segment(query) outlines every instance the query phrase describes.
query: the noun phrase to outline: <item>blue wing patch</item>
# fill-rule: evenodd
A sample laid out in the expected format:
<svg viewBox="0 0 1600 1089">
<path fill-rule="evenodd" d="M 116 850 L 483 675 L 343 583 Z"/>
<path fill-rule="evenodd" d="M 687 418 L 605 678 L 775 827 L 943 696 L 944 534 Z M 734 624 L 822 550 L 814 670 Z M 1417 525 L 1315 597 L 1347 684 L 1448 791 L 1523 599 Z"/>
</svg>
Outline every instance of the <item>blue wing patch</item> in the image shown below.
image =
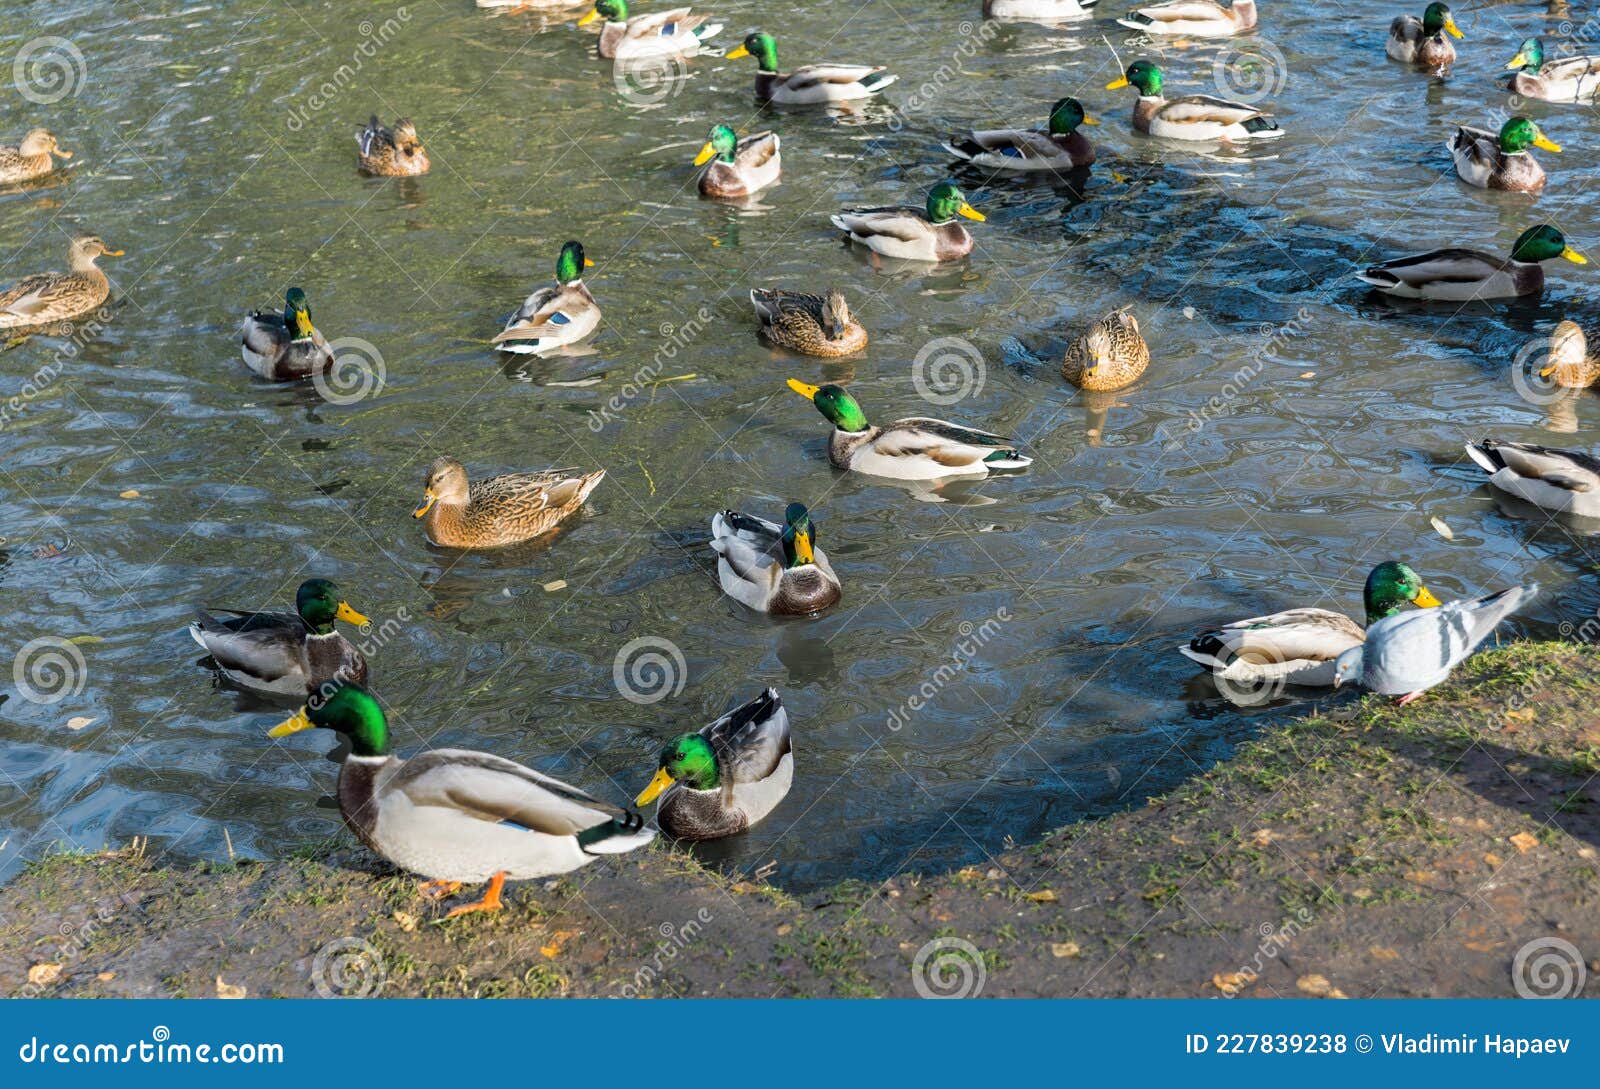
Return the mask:
<svg viewBox="0 0 1600 1089">
<path fill-rule="evenodd" d="M 1008 157 L 1019 158 L 1023 157 L 1022 151 L 1013 145 L 1008 145 L 1002 150 L 1001 155 Z"/>
<path fill-rule="evenodd" d="M 558 311 L 549 318 L 550 323 L 556 325 L 565 325 L 570 323 L 571 319 L 563 313 Z"/>
<path fill-rule="evenodd" d="M 678 24 L 674 21 L 663 25 L 660 31 L 660 36 L 670 36 L 676 33 L 676 29 Z"/>
</svg>

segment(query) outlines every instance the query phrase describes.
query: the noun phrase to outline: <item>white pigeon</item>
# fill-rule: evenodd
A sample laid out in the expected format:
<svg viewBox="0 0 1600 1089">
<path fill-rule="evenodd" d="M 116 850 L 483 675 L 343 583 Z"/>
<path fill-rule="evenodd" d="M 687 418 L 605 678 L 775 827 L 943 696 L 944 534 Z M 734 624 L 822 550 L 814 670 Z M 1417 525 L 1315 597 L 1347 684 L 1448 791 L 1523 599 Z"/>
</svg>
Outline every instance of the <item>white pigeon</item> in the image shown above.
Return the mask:
<svg viewBox="0 0 1600 1089">
<path fill-rule="evenodd" d="M 1402 706 L 1446 680 L 1453 668 L 1468 657 L 1506 617 L 1539 592 L 1537 582 L 1478 598 L 1450 602 L 1430 610 L 1401 612 L 1379 621 L 1367 629 L 1365 642 L 1342 653 L 1336 661 L 1333 684 L 1335 688 L 1347 681 L 1357 681 L 1366 689 L 1379 694 L 1400 696 Z"/>
</svg>

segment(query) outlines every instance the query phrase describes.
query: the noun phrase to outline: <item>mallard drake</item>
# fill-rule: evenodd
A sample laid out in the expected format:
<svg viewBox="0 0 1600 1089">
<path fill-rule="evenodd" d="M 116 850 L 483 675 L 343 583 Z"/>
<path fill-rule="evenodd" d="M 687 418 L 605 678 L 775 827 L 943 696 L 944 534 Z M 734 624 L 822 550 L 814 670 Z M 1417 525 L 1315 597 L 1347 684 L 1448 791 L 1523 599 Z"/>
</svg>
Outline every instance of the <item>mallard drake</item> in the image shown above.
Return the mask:
<svg viewBox="0 0 1600 1089">
<path fill-rule="evenodd" d="M 1582 389 L 1594 385 L 1600 378 L 1600 357 L 1590 355 L 1587 351 L 1586 335 L 1575 321 L 1563 320 L 1556 325 L 1548 341 L 1548 351 L 1542 359 L 1538 377 L 1552 382 L 1554 386 L 1570 389 Z"/>
<path fill-rule="evenodd" d="M 1173 2 L 1137 9 L 1126 16 L 1116 20 L 1120 25 L 1155 36 L 1212 37 L 1228 37 L 1256 29 L 1258 18 L 1255 0 L 1234 0 L 1230 8 L 1209 0 L 1173 0 Z"/>
<path fill-rule="evenodd" d="M 829 459 L 835 467 L 881 477 L 903 480 L 929 480 L 958 475 L 985 475 L 992 470 L 1025 468 L 1033 460 L 1019 451 L 1012 440 L 992 433 L 930 418 L 915 417 L 902 419 L 880 427 L 869 424 L 861 407 L 849 393 L 838 385 L 812 386 L 790 378 L 787 386 L 813 402 L 819 412 L 835 426 L 829 441 Z"/>
<path fill-rule="evenodd" d="M 579 241 L 567 241 L 558 255 L 555 284 L 538 290 L 528 296 L 492 342 L 502 351 L 518 354 L 538 354 L 579 341 L 591 334 L 599 324 L 601 311 L 582 280 L 582 269 L 593 266 Z"/>
<path fill-rule="evenodd" d="M 818 357 L 835 358 L 862 351 L 868 343 L 868 333 L 852 315 L 842 291 L 833 287 L 824 295 L 777 289 L 751 289 L 750 296 L 762 331 L 772 343 L 797 352 Z"/>
<path fill-rule="evenodd" d="M 1537 582 L 1482 597 L 1451 602 L 1428 611 L 1398 613 L 1369 626 L 1364 643 L 1345 650 L 1336 661 L 1333 684 L 1336 688 L 1347 682 L 1358 682 L 1370 692 L 1400 696 L 1401 705 L 1410 703 L 1431 688 L 1445 681 L 1454 667 L 1467 658 L 1505 618 L 1540 591 Z"/>
<path fill-rule="evenodd" d="M 729 509 L 712 517 L 710 546 L 717 554 L 720 585 L 726 594 L 753 610 L 780 616 L 814 616 L 838 603 L 842 587 L 825 554 L 815 546 L 816 527 L 805 505 L 793 502 L 787 507 L 783 526 Z"/>
<path fill-rule="evenodd" d="M 226 678 L 239 686 L 280 695 L 303 697 L 334 681 L 365 683 L 368 665 L 362 653 L 335 628 L 336 619 L 365 627 L 371 622 L 342 599 L 335 585 L 327 579 L 313 578 L 301 583 L 296 595 L 296 615 L 218 609 L 232 615 L 221 620 L 200 609 L 188 630 L 195 641 L 211 655 Z"/>
<path fill-rule="evenodd" d="M 1546 63 L 1542 41 L 1537 38 L 1529 38 L 1522 43 L 1517 54 L 1505 67 L 1512 72 L 1507 77 L 1509 91 L 1520 96 L 1558 102 L 1582 102 L 1592 100 L 1600 89 L 1600 56 L 1577 56 Z"/>
<path fill-rule="evenodd" d="M 430 466 L 425 485 L 424 501 L 413 513 L 416 519 L 424 519 L 425 534 L 434 545 L 464 549 L 501 547 L 545 534 L 577 511 L 606 474 L 605 469 L 573 477 L 565 470 L 504 474 L 470 484 L 465 467 L 453 457 L 439 457 Z"/>
<path fill-rule="evenodd" d="M 453 893 L 464 883 L 490 883 L 481 900 L 454 908 L 447 917 L 474 911 L 499 911 L 504 880 L 532 879 L 570 872 L 603 855 L 623 854 L 649 844 L 656 836 L 638 813 L 605 803 L 560 781 L 494 754 L 441 747 L 404 760 L 393 754 L 386 718 L 377 701 L 361 686 L 346 683 L 322 699 L 312 701 L 268 733 L 277 739 L 317 726 L 347 736 L 352 746 L 340 769 L 336 791 L 346 826 L 374 853 L 401 868 L 427 878 L 418 891 L 437 898 Z"/>
<path fill-rule="evenodd" d="M 718 124 L 711 132 L 709 140 L 695 157 L 694 166 L 706 166 L 698 181 L 699 192 L 706 197 L 737 199 L 744 198 L 777 182 L 781 172 L 780 140 L 775 132 L 763 131 L 740 139 L 729 126 Z"/>
<path fill-rule="evenodd" d="M 1284 132 L 1270 116 L 1251 106 L 1203 95 L 1185 96 L 1169 100 L 1162 96 L 1163 75 L 1157 65 L 1139 59 L 1129 66 L 1124 76 L 1107 84 L 1105 89 L 1112 90 L 1132 85 L 1140 91 L 1132 121 L 1135 130 L 1153 136 L 1182 140 L 1239 142 L 1280 137 Z"/>
<path fill-rule="evenodd" d="M 281 314 L 265 310 L 255 310 L 247 315 L 241 328 L 242 356 L 248 367 L 259 376 L 274 381 L 302 379 L 332 367 L 335 357 L 329 344 L 312 323 L 305 292 L 297 286 L 286 291 L 285 308 Z"/>
<path fill-rule="evenodd" d="M 706 840 L 728 836 L 747 830 L 769 815 L 789 792 L 794 775 L 789 719 L 776 691 L 770 687 L 752 701 L 728 713 L 694 733 L 686 733 L 668 742 L 661 751 L 659 770 L 633 803 L 641 807 L 658 798 L 657 823 L 663 831 L 681 840 Z"/>
<path fill-rule="evenodd" d="M 1560 257 L 1578 264 L 1586 264 L 1588 259 L 1566 244 L 1561 232 L 1548 224 L 1530 228 L 1518 238 L 1508 261 L 1479 251 L 1454 248 L 1388 261 L 1356 274 L 1357 278 L 1390 295 L 1406 298 L 1448 301 L 1466 301 L 1541 294 L 1544 286 L 1544 272 L 1539 263 Z"/>
<path fill-rule="evenodd" d="M 758 59 L 758 72 L 755 82 L 755 93 L 758 101 L 792 105 L 821 104 L 865 98 L 878 94 L 897 79 L 882 66 L 819 64 L 804 66 L 786 74 L 779 73 L 775 38 L 768 34 L 757 32 L 747 36 L 742 44 L 726 54 L 729 60 L 753 55 Z"/>
<path fill-rule="evenodd" d="M 1365 628 L 1344 614 L 1320 608 L 1298 608 L 1230 623 L 1201 633 L 1179 650 L 1185 657 L 1212 670 L 1218 680 L 1243 685 L 1282 683 L 1324 688 L 1333 684 L 1336 659 L 1348 648 L 1360 645 L 1366 637 Z M 1400 612 L 1407 604 L 1429 609 L 1441 604 L 1409 565 L 1389 560 L 1373 568 L 1366 581 L 1363 594 L 1366 626 Z"/>
<path fill-rule="evenodd" d="M 1408 15 L 1397 17 L 1391 24 L 1386 49 L 1387 55 L 1392 59 L 1431 69 L 1447 67 L 1457 58 L 1453 44 L 1445 37 L 1446 33 L 1458 39 L 1464 37 L 1454 22 L 1449 6 L 1435 1 L 1427 6 L 1421 19 Z"/>
<path fill-rule="evenodd" d="M 1089 141 L 1078 129 L 1080 125 L 1098 126 L 1098 121 L 1086 115 L 1080 102 L 1071 96 L 1059 100 L 1053 105 L 1045 129 L 1018 129 L 974 130 L 962 136 L 953 136 L 943 146 L 957 157 L 988 169 L 1006 171 L 1033 171 L 1046 170 L 1064 172 L 1089 166 L 1095 159 L 1095 150 Z"/>
<path fill-rule="evenodd" d="M 0 329 L 36 328 L 78 317 L 95 310 L 109 298 L 110 288 L 108 278 L 94 263 L 99 256 L 122 256 L 124 251 L 108 249 L 98 236 L 75 237 L 69 248 L 69 272 L 48 272 L 29 275 L 0 291 Z"/>
<path fill-rule="evenodd" d="M 1486 439 L 1466 446 L 1466 451 L 1475 463 L 1489 475 L 1488 483 L 1498 490 L 1547 511 L 1600 520 L 1600 460 L 1584 452 Z"/>
<path fill-rule="evenodd" d="M 1096 320 L 1066 350 L 1061 367 L 1063 377 L 1075 386 L 1094 392 L 1109 392 L 1123 388 L 1135 381 L 1144 373 L 1150 362 L 1149 348 L 1141 334 L 1138 322 L 1128 307 L 1122 307 Z"/>
<path fill-rule="evenodd" d="M 1013 19 L 1049 22 L 1087 17 L 1095 6 L 1098 0 L 984 0 L 982 11 L 985 18 L 1004 20 Z"/>
<path fill-rule="evenodd" d="M 34 128 L 25 135 L 19 146 L 0 145 L 0 185 L 9 185 L 24 182 L 49 174 L 54 168 L 53 155 L 65 159 L 72 157 L 72 153 L 60 148 L 57 143 L 56 137 L 44 128 Z"/>
<path fill-rule="evenodd" d="M 375 113 L 357 136 L 359 169 L 369 174 L 383 176 L 413 176 L 427 173 L 432 166 L 413 124 L 409 119 L 402 118 L 397 120 L 392 130 L 383 127 Z"/>
<path fill-rule="evenodd" d="M 1535 193 L 1546 185 L 1546 172 L 1527 150 L 1531 145 L 1559 153 L 1562 147 L 1546 137 L 1535 123 L 1525 117 L 1517 116 L 1509 119 L 1503 124 L 1498 137 L 1489 131 L 1463 126 L 1458 127 L 1454 136 L 1446 145 L 1453 158 L 1458 176 L 1475 187 Z"/>
<path fill-rule="evenodd" d="M 904 206 L 848 210 L 830 217 L 833 226 L 849 235 L 850 239 L 888 257 L 935 262 L 959 259 L 972 251 L 974 244 L 971 234 L 954 218 L 958 215 L 979 222 L 987 219 L 969 204 L 960 189 L 951 180 L 939 183 L 930 190 L 924 210 Z"/>
<path fill-rule="evenodd" d="M 722 29 L 722 24 L 707 23 L 708 16 L 690 14 L 691 9 L 686 7 L 630 18 L 626 0 L 597 0 L 593 8 L 577 21 L 580 27 L 604 17 L 597 48 L 599 57 L 606 59 L 625 59 L 645 57 L 691 56 L 698 52 L 704 39 L 713 36 Z"/>
</svg>

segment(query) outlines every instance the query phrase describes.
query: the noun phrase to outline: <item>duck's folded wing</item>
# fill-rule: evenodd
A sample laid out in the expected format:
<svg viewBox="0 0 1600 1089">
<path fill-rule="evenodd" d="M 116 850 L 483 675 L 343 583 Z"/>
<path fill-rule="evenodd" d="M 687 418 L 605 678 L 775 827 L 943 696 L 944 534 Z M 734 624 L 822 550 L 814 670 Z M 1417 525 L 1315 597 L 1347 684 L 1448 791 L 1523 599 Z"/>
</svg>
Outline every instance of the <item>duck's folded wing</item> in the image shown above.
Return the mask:
<svg viewBox="0 0 1600 1089">
<path fill-rule="evenodd" d="M 307 632 L 306 626 L 297 616 L 268 613 L 237 613 L 225 620 L 198 610 L 190 631 L 198 643 L 223 667 L 267 682 L 282 678 L 301 669 L 300 649 Z"/>
<path fill-rule="evenodd" d="M 1483 453 L 1495 468 L 1507 468 L 1520 477 L 1539 480 L 1571 491 L 1586 492 L 1600 490 L 1600 459 L 1579 451 L 1558 449 L 1529 444 L 1487 441 L 1475 447 L 1475 451 Z"/>
<path fill-rule="evenodd" d="M 1144 16 L 1156 22 L 1197 21 L 1227 17 L 1227 12 L 1220 5 L 1209 0 L 1174 0 L 1174 2 L 1136 9 L 1136 14 Z"/>
<path fill-rule="evenodd" d="M 837 64 L 817 64 L 800 67 L 789 74 L 784 81 L 785 85 L 792 90 L 803 90 L 823 84 L 849 84 L 856 83 L 882 69 L 878 66 L 845 65 Z"/>
<path fill-rule="evenodd" d="M 241 338 L 243 346 L 260 356 L 272 356 L 279 352 L 289 341 L 288 332 L 281 315 L 272 312 L 256 311 L 246 316 L 241 327 Z"/>
<path fill-rule="evenodd" d="M 45 310 L 61 292 L 60 287 L 63 278 L 53 273 L 41 273 L 25 277 L 0 296 L 0 309 L 21 317 L 31 317 Z"/>
<path fill-rule="evenodd" d="M 601 801 L 565 783 L 493 754 L 465 750 L 439 749 L 406 760 L 386 788 L 401 791 L 414 805 L 447 807 L 487 822 L 508 822 L 527 829 L 551 835 L 573 835 L 612 819 L 637 819 L 635 814 Z"/>
<path fill-rule="evenodd" d="M 686 6 L 668 11 L 646 15 L 631 15 L 627 21 L 626 37 L 636 39 L 690 35 L 693 29 L 706 21 L 709 16 L 701 15 L 695 16 L 690 14 L 691 8 Z"/>
<path fill-rule="evenodd" d="M 1031 129 L 1001 129 L 997 130 L 978 130 L 971 133 L 965 142 L 956 146 L 964 150 L 975 150 L 994 154 L 1011 155 L 1023 158 L 1047 158 L 1061 155 L 1061 148 L 1045 133 Z"/>
<path fill-rule="evenodd" d="M 1557 82 L 1580 79 L 1592 75 L 1600 75 L 1600 56 L 1582 56 L 1545 64 L 1538 73 L 1544 80 Z"/>
<path fill-rule="evenodd" d="M 571 319 L 569 315 L 563 315 L 564 320 L 556 320 L 562 291 L 559 285 L 553 285 L 531 293 L 519 308 L 508 320 L 502 332 L 490 342 L 496 344 L 518 339 L 534 339 L 551 333 L 555 327 L 569 323 Z"/>
<path fill-rule="evenodd" d="M 1226 126 L 1240 124 L 1263 115 L 1261 110 L 1247 105 L 1209 96 L 1195 95 L 1171 100 L 1160 111 L 1160 118 L 1177 123 L 1208 123 Z"/>
<path fill-rule="evenodd" d="M 1421 38 L 1423 29 L 1421 21 L 1417 16 L 1405 15 L 1394 18 L 1390 28 L 1390 37 L 1405 41 L 1415 41 Z"/>
<path fill-rule="evenodd" d="M 1467 249 L 1451 248 L 1393 260 L 1370 267 L 1366 274 L 1395 282 L 1404 282 L 1414 285 L 1457 282 L 1470 283 L 1497 272 L 1510 270 L 1510 263 L 1489 254 Z"/>
<path fill-rule="evenodd" d="M 895 238 L 907 242 L 914 242 L 926 237 L 930 225 L 917 210 L 906 208 L 883 208 L 846 211 L 833 216 L 833 223 L 841 229 L 857 235 L 875 235 Z"/>
<path fill-rule="evenodd" d="M 749 169 L 759 168 L 769 162 L 779 149 L 779 140 L 775 133 L 768 130 L 745 137 L 738 142 L 736 153 L 736 160 L 739 166 Z"/>
<path fill-rule="evenodd" d="M 1190 644 L 1192 650 L 1224 661 L 1240 659 L 1255 663 L 1334 660 L 1346 649 L 1364 641 L 1364 630 L 1346 615 L 1324 609 L 1302 608 L 1235 622 L 1198 635 Z"/>
<path fill-rule="evenodd" d="M 791 737 L 788 716 L 776 691 L 768 687 L 760 696 L 722 716 L 702 729 L 700 733 L 710 741 L 722 764 L 730 771 L 733 782 L 756 782 L 766 778 L 776 770 L 783 756 L 791 752 Z"/>
</svg>

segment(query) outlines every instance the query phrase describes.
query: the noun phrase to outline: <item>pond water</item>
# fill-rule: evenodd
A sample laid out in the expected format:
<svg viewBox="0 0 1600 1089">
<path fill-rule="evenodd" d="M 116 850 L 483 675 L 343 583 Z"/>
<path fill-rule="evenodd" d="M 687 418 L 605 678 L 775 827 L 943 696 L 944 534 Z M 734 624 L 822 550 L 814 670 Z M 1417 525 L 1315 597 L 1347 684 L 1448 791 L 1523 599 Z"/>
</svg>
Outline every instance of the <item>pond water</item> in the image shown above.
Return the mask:
<svg viewBox="0 0 1600 1089">
<path fill-rule="evenodd" d="M 1303 710 L 1307 695 L 1241 710 L 1173 649 L 1201 625 L 1303 603 L 1357 611 L 1364 573 L 1382 558 L 1409 560 L 1444 599 L 1540 578 L 1547 592 L 1504 633 L 1551 633 L 1600 605 L 1586 539 L 1498 508 L 1461 450 L 1481 435 L 1591 447 L 1599 414 L 1589 398 L 1554 411 L 1521 398 L 1509 375 L 1518 348 L 1566 315 L 1589 324 L 1600 271 L 1557 262 L 1543 300 L 1434 311 L 1379 302 L 1349 276 L 1361 263 L 1456 243 L 1505 254 L 1522 228 L 1546 220 L 1595 251 L 1589 110 L 1530 104 L 1564 155 L 1543 154 L 1551 185 L 1540 198 L 1473 191 L 1455 179 L 1442 145 L 1456 122 L 1498 127 L 1508 97 L 1492 79 L 1524 36 L 1573 30 L 1571 17 L 1523 3 L 1461 12 L 1460 62 L 1444 83 L 1387 61 L 1382 44 L 1394 4 L 1263 5 L 1260 36 L 1157 50 L 1102 17 L 1065 28 L 984 25 L 973 3 L 797 3 L 776 14 L 748 0 L 715 4 L 727 47 L 757 25 L 776 30 L 785 67 L 817 60 L 883 63 L 902 76 L 879 101 L 851 114 L 761 111 L 752 102 L 753 61 L 697 56 L 668 84 L 619 83 L 573 23 L 485 13 L 463 0 L 386 4 L 7 3 L 0 60 L 44 35 L 66 39 L 70 94 L 41 105 L 12 94 L 5 136 L 45 123 L 75 155 L 64 182 L 0 195 L 4 280 L 61 264 L 70 234 L 91 229 L 128 254 L 104 261 L 116 290 L 104 327 L 33 339 L 0 355 L 0 400 L 27 398 L 0 426 L 0 598 L 9 659 L 36 638 L 71 639 L 84 664 L 54 703 L 32 702 L 10 682 L 0 718 L 0 875 L 56 844 L 91 848 L 140 835 L 184 856 L 268 855 L 337 832 L 327 734 L 266 740 L 281 711 L 218 685 L 184 628 L 195 606 L 285 606 L 302 578 L 328 575 L 375 624 L 371 677 L 405 751 L 425 745 L 488 748 L 622 802 L 646 784 L 661 742 L 775 685 L 794 718 L 798 770 L 792 795 L 763 826 L 700 853 L 746 872 L 770 861 L 790 887 L 983 862 L 1008 841 L 1144 802 L 1223 758 L 1263 721 Z M 841 206 L 916 202 L 953 168 L 938 142 L 952 128 L 1038 122 L 1065 92 L 1086 103 L 1101 161 L 1077 184 L 956 176 L 983 214 L 973 257 L 948 267 L 878 266 L 839 241 L 826 217 Z M 830 469 L 823 419 L 783 383 L 846 380 L 873 417 L 937 414 L 1016 436 L 1036 459 L 1030 470 L 925 496 Z M 429 461 L 446 452 L 484 473 L 568 465 L 609 470 L 585 514 L 535 548 L 467 556 L 429 548 L 412 517 Z M 776 516 L 790 499 L 813 506 L 846 599 L 822 620 L 774 624 L 720 596 L 705 541 L 710 514 L 726 506 Z M 251 378 L 236 352 L 241 312 L 278 303 L 286 285 L 302 285 L 325 335 L 365 340 L 383 357 L 383 387 L 349 405 Z M 1288 136 L 1234 155 L 1136 137 L 1105 34 L 1124 57 L 1153 56 L 1177 90 L 1266 94 Z M 604 321 L 588 355 L 504 362 L 485 343 L 572 236 L 584 241 Z M 754 285 L 843 288 L 873 337 L 863 356 L 830 364 L 787 356 L 758 342 L 745 292 Z M 1148 374 L 1107 408 L 1065 386 L 1055 362 L 1074 323 L 1131 302 L 1155 354 Z M 749 209 L 699 200 L 690 159 L 718 121 L 782 134 L 784 179 Z M 435 164 L 420 180 L 365 179 L 354 171 L 354 129 L 370 112 L 413 117 Z M 619 651 L 641 639 L 667 641 L 668 695 L 650 704 L 622 699 L 613 677 Z M 914 360 L 936 338 L 946 342 L 945 406 L 921 398 Z"/>
</svg>

